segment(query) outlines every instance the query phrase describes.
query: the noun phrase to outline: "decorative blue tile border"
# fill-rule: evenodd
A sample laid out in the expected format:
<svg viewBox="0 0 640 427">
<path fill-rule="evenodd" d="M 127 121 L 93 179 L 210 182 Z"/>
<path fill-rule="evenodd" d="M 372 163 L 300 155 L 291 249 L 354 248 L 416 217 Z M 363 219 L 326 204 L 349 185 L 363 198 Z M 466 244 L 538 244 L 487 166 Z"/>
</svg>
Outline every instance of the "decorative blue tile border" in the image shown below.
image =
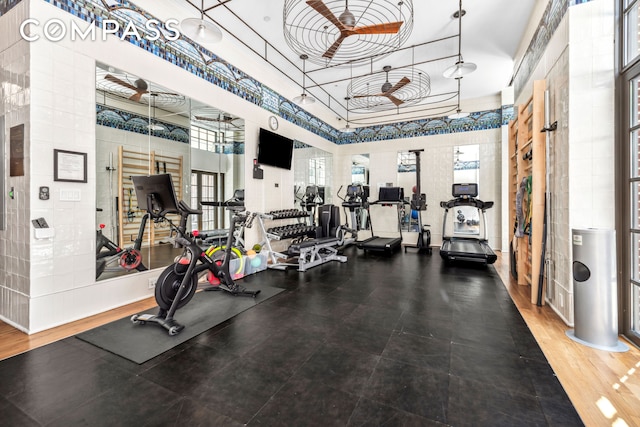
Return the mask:
<svg viewBox="0 0 640 427">
<path fill-rule="evenodd" d="M 479 160 L 475 160 L 471 161 L 458 161 L 454 163 L 454 171 L 457 170 L 476 170 L 480 168 Z"/>
<path fill-rule="evenodd" d="M 147 135 L 149 134 L 149 117 L 100 104 L 96 104 L 96 124 L 126 131 Z M 160 120 L 154 119 L 153 122 L 164 129 L 151 129 L 151 135 L 156 137 L 179 142 L 190 145 L 191 141 L 188 128 Z M 222 144 L 224 154 L 244 154 L 244 142 L 234 142 L 227 144 Z"/>
<path fill-rule="evenodd" d="M 344 144 L 376 141 L 497 128 L 507 123 L 512 115 L 512 111 L 506 110 L 475 112 L 469 118 L 452 120 L 445 117 L 359 128 L 355 134 L 342 133 L 317 117 L 305 111 L 297 105 L 213 53 L 184 36 L 175 41 L 160 38 L 155 41 L 128 36 L 123 39 L 187 71 L 291 122 L 336 144 Z M 148 33 L 143 23 L 154 17 L 127 0 L 42 0 L 100 28 L 104 19 L 118 20 L 124 29 L 127 22 L 135 22 L 141 35 Z M 167 31 L 163 26 L 159 26 L 160 31 Z M 117 36 L 122 38 L 122 30 Z"/>
<path fill-rule="evenodd" d="M 508 126 L 509 122 L 515 118 L 516 114 L 515 108 L 513 104 L 511 105 L 502 106 L 502 125 L 504 126 Z"/>
<path fill-rule="evenodd" d="M 148 117 L 131 112 L 107 106 L 100 104 L 96 104 L 96 124 L 126 131 L 145 135 L 149 135 L 148 121 Z M 161 120 L 154 119 L 153 122 L 164 129 L 151 129 L 151 135 L 155 137 L 166 139 L 186 144 L 190 144 L 190 130 L 191 129 Z M 234 142 L 232 143 L 222 144 L 224 154 L 244 154 L 244 142 Z"/>
<path fill-rule="evenodd" d="M 504 122 L 502 109 L 496 109 L 471 113 L 468 117 L 459 119 L 439 118 L 432 118 L 361 128 L 356 128 L 356 132 L 352 133 L 343 133 L 338 143 L 339 145 L 357 143 L 389 140 L 394 139 L 447 134 L 471 131 L 484 130 L 500 128 Z"/>
<path fill-rule="evenodd" d="M 569 0 L 550 0 L 544 12 L 540 22 L 534 34 L 525 54 L 514 75 L 514 89 L 515 97 L 518 97 L 527 81 L 541 58 L 550 40 L 566 12 L 569 5 Z"/>
<path fill-rule="evenodd" d="M 514 74 L 514 90 L 516 99 L 521 92 L 524 85 L 530 77 L 546 49 L 550 40 L 568 9 L 568 7 L 589 2 L 593 0 L 551 0 L 547 6 L 536 31 L 533 36 L 530 44 L 522 60 Z"/>
<path fill-rule="evenodd" d="M 149 130 L 148 126 L 149 124 L 148 117 L 131 112 L 106 106 L 100 104 L 96 104 L 96 124 L 135 133 L 149 135 Z M 158 130 L 151 130 L 151 135 L 157 137 L 188 144 L 190 143 L 189 129 L 178 125 L 159 120 L 153 120 L 153 123 L 164 129 Z"/>
<path fill-rule="evenodd" d="M 0 16 L 4 15 L 5 14 L 11 9 L 23 0 L 0 0 Z"/>
</svg>

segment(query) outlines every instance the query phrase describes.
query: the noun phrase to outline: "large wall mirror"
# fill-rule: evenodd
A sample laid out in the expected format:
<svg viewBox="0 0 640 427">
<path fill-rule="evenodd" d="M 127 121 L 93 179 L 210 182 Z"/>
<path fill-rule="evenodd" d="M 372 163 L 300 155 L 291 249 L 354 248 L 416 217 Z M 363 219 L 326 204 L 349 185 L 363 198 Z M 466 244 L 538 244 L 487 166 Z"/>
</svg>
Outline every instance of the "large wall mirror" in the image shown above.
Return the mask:
<svg viewBox="0 0 640 427">
<path fill-rule="evenodd" d="M 479 145 L 475 144 L 476 145 L 454 146 L 453 149 L 453 175 L 454 183 L 479 183 L 479 173 L 480 169 L 479 158 Z"/>
<path fill-rule="evenodd" d="M 405 203 L 401 209 L 400 214 L 402 231 L 411 232 L 415 232 L 419 231 L 420 220 L 419 217 L 420 213 L 412 210 L 409 203 L 415 187 L 417 183 L 417 178 L 416 157 L 414 153 L 407 151 L 399 151 L 397 154 L 397 185 L 403 189 Z M 421 176 L 421 186 L 425 185 Z M 424 193 L 423 187 L 421 192 Z"/>
<path fill-rule="evenodd" d="M 319 191 L 316 202 L 319 204 L 328 204 L 332 203 L 331 189 L 332 189 L 332 180 L 333 156 L 330 152 L 296 141 L 295 144 L 293 165 L 294 173 L 294 197 L 296 207 L 300 207 L 300 203 L 303 199 L 305 195 L 306 186 L 317 186 Z"/>
<path fill-rule="evenodd" d="M 351 178 L 352 184 L 356 184 L 369 185 L 369 162 L 370 164 L 369 154 L 356 154 L 351 157 Z"/>
<path fill-rule="evenodd" d="M 235 191 L 243 188 L 244 121 L 213 106 L 204 104 L 137 76 L 100 64 L 96 67 L 96 175 L 97 188 L 96 211 L 97 234 L 96 275 L 98 280 L 112 278 L 140 270 L 167 266 L 181 251 L 173 247 L 168 223 L 144 221 L 145 212 L 140 210 L 131 178 L 136 175 L 171 174 L 177 199 L 182 199 L 193 208 L 202 209 L 203 215 L 191 215 L 191 228 L 206 231 L 226 230 L 229 220 L 224 209 L 199 205 L 201 201 L 222 201 L 233 197 Z"/>
<path fill-rule="evenodd" d="M 479 145 L 453 146 L 453 183 L 474 183 L 479 184 L 479 174 L 480 170 L 479 153 Z M 454 213 L 454 233 L 461 235 L 480 235 L 480 220 L 477 208 L 466 206 L 458 206 Z"/>
</svg>

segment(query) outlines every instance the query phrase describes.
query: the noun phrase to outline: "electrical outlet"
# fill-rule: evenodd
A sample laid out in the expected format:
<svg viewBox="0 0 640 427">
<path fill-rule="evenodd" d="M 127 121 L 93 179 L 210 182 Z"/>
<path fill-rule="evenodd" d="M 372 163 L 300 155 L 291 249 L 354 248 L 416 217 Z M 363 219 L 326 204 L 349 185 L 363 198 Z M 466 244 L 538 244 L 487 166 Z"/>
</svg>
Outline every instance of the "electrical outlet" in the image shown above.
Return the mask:
<svg viewBox="0 0 640 427">
<path fill-rule="evenodd" d="M 156 280 L 158 279 L 152 278 L 154 279 L 149 279 L 148 286 L 149 289 L 154 289 L 156 284 Z"/>
<path fill-rule="evenodd" d="M 560 292 L 558 295 L 558 300 L 560 308 L 563 308 L 564 306 L 563 296 Z"/>
</svg>

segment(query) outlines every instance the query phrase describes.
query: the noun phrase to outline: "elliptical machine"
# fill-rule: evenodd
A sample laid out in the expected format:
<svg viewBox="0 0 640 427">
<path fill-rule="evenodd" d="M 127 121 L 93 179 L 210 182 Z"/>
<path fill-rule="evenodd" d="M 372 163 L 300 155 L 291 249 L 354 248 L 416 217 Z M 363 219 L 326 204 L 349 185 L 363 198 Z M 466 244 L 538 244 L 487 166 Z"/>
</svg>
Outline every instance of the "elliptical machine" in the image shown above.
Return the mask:
<svg viewBox="0 0 640 427">
<path fill-rule="evenodd" d="M 358 231 L 369 229 L 369 223 L 370 219 L 369 212 L 369 186 L 364 186 L 360 184 L 352 184 L 347 186 L 346 194 L 344 198 L 339 195 L 343 187 L 338 188 L 337 196 L 342 200 L 342 204 L 345 214 L 346 224 L 339 226 L 336 233 L 341 245 L 345 246 L 356 243 L 358 238 Z M 346 236 L 350 234 L 350 238 Z"/>
<path fill-rule="evenodd" d="M 427 207 L 426 199 L 426 195 L 421 192 L 421 181 L 420 177 L 421 171 L 420 154 L 425 150 L 421 149 L 415 150 L 408 150 L 416 155 L 416 182 L 410 203 L 411 210 L 416 211 L 417 213 L 418 225 L 418 238 L 415 245 L 404 245 L 405 252 L 408 247 L 417 248 L 419 252 L 424 253 L 432 254 L 432 248 L 430 247 L 431 239 L 430 229 L 427 229 L 428 225 L 423 225 L 422 220 L 422 211 L 426 211 Z"/>
<path fill-rule="evenodd" d="M 323 204 L 323 200 L 320 194 L 319 187 L 315 185 L 310 185 L 306 187 L 304 196 L 298 199 L 302 210 L 304 210 L 308 212 L 310 219 L 310 224 L 315 225 L 316 223 L 316 209 L 318 206 Z"/>
</svg>

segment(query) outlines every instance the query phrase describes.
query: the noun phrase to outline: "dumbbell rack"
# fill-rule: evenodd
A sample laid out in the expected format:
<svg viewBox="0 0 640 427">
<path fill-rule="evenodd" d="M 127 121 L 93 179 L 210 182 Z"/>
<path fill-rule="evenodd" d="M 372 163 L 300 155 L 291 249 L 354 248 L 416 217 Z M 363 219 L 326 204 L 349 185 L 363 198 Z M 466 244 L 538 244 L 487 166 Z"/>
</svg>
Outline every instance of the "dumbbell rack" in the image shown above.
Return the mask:
<svg viewBox="0 0 640 427">
<path fill-rule="evenodd" d="M 278 241 L 286 239 L 295 239 L 306 236 L 315 237 L 316 230 L 316 226 L 310 223 L 311 218 L 308 212 L 297 209 L 288 209 L 284 210 L 278 210 L 256 215 L 258 225 L 263 237 L 264 243 L 269 252 L 270 262 L 267 268 L 284 270 L 289 267 L 298 265 L 287 261 L 291 256 L 274 250 L 271 245 L 271 241 Z M 306 221 L 267 228 L 263 220 L 269 220 L 276 221 L 294 219 Z"/>
</svg>

